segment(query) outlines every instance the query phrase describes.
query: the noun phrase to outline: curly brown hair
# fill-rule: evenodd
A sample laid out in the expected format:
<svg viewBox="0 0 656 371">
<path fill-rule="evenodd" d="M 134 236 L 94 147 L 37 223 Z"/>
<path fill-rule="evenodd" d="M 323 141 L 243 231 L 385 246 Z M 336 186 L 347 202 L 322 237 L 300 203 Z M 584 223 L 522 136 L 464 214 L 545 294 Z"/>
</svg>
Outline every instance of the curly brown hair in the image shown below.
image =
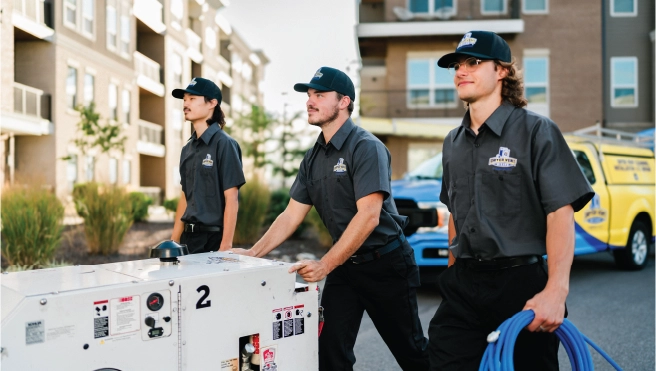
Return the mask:
<svg viewBox="0 0 656 371">
<path fill-rule="evenodd" d="M 525 107 L 528 103 L 526 98 L 524 96 L 524 88 L 523 77 L 520 71 L 517 69 L 514 58 L 510 63 L 497 60 L 495 60 L 495 70 L 497 65 L 507 69 L 508 73 L 502 81 L 502 99 L 510 102 L 513 106 L 520 107 Z"/>
</svg>

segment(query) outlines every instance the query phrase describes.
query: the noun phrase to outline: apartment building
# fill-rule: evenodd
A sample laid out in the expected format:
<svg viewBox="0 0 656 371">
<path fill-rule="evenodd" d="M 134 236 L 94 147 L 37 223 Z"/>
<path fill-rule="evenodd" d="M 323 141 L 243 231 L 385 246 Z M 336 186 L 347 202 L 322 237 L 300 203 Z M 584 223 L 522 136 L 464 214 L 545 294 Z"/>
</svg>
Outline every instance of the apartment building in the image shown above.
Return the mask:
<svg viewBox="0 0 656 371">
<path fill-rule="evenodd" d="M 171 89 L 185 86 L 194 75 L 214 80 L 224 92 L 223 110 L 230 116 L 231 87 L 233 83 L 231 62 L 222 55 L 222 40 L 229 39 L 232 32 L 230 25 L 217 11 L 227 4 L 225 0 L 14 0 L 2 4 L 2 87 L 1 124 L 3 167 L 3 184 L 27 181 L 38 182 L 52 187 L 61 199 L 69 195 L 75 183 L 94 180 L 121 185 L 150 194 L 157 200 L 180 196 L 179 153 L 191 133 L 191 124 L 185 124 L 181 101 L 170 96 Z M 74 109 L 80 104 L 85 105 L 95 101 L 97 113 L 114 125 L 121 125 L 127 140 L 124 152 L 82 154 L 70 141 L 75 137 L 79 113 Z"/>
<path fill-rule="evenodd" d="M 653 41 L 648 45 L 648 30 L 654 30 L 653 1 L 647 0 L 603 0 L 604 4 L 633 2 L 634 5 L 613 5 L 639 9 L 633 20 L 612 19 L 616 22 L 644 22 L 646 26 L 632 32 L 636 38 L 635 43 L 617 52 L 608 43 L 621 44 L 622 30 L 611 30 L 600 1 L 530 0 L 361 0 L 358 5 L 358 19 L 357 34 L 362 62 L 360 104 L 360 124 L 383 140 L 392 153 L 393 178 L 398 178 L 423 160 L 440 151 L 444 136 L 460 123 L 465 110 L 456 93 L 448 71 L 435 66 L 441 55 L 454 51 L 463 34 L 471 30 L 488 30 L 498 33 L 509 43 L 519 68 L 523 70 L 528 108 L 551 118 L 566 132 L 604 122 L 617 121 L 608 109 L 612 87 L 604 88 L 610 77 L 603 55 L 607 54 L 608 64 L 613 55 L 624 55 L 634 47 L 650 49 L 652 58 L 650 62 L 646 50 L 639 71 L 646 73 L 635 79 L 653 82 L 653 66 L 649 77 L 648 64 L 653 65 Z M 654 106 L 653 98 L 647 91 L 649 82 L 635 88 L 644 97 L 645 113 L 650 105 L 652 127 Z M 621 110 L 625 121 L 630 112 L 636 116 L 634 121 L 649 122 L 646 113 L 636 114 L 644 108 Z M 629 94 L 620 83 L 613 93 L 623 97 Z M 614 60 L 623 72 L 628 68 L 624 59 Z M 608 40 L 611 34 L 618 35 L 615 41 Z"/>
</svg>

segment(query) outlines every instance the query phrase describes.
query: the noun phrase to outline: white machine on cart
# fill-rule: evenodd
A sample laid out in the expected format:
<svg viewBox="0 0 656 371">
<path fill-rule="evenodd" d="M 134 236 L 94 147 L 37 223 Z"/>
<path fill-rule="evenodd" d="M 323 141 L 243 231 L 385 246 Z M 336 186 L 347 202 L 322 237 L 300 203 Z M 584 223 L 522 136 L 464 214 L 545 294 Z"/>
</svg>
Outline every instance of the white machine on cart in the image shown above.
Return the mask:
<svg viewBox="0 0 656 371">
<path fill-rule="evenodd" d="M 2 321 L 1 326 L 1 365 L 3 371 L 49 370 L 86 371 L 197 371 L 206 370 L 229 371 L 271 370 L 280 371 L 310 371 L 318 369 L 318 292 L 315 285 L 297 284 L 295 274 L 288 274 L 289 264 L 219 252 L 184 256 L 152 259 L 88 266 L 76 266 L 1 274 Z"/>
</svg>

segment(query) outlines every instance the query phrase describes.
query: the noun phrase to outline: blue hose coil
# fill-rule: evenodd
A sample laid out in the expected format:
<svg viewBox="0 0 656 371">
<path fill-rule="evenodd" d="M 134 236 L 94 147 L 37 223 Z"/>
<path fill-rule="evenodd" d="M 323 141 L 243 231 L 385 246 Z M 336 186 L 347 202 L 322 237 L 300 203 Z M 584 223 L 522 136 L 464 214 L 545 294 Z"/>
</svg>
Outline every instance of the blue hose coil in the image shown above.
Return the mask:
<svg viewBox="0 0 656 371">
<path fill-rule="evenodd" d="M 488 344 L 478 371 L 514 371 L 513 352 L 516 340 L 521 330 L 532 322 L 535 315 L 532 310 L 526 310 L 518 313 L 501 324 L 498 329 L 488 336 Z M 571 363 L 572 371 L 590 371 L 594 370 L 591 354 L 586 344 L 587 343 L 606 359 L 616 370 L 621 371 L 620 366 L 597 345 L 578 330 L 568 319 L 565 319 L 555 332 L 567 353 Z"/>
</svg>

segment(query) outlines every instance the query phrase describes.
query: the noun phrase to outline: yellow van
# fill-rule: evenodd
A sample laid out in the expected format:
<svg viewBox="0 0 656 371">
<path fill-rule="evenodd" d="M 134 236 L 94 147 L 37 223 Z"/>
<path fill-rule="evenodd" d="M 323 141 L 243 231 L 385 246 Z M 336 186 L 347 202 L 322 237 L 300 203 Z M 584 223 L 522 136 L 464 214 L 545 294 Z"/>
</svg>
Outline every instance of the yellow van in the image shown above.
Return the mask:
<svg viewBox="0 0 656 371">
<path fill-rule="evenodd" d="M 632 270 L 641 269 L 647 264 L 650 245 L 654 242 L 655 218 L 655 163 L 653 150 L 637 141 L 635 135 L 594 126 L 564 135 L 583 172 L 592 186 L 596 194 L 592 201 L 582 210 L 575 214 L 576 228 L 576 244 L 575 255 L 580 255 L 605 251 L 612 251 L 617 265 L 622 268 Z"/>
</svg>

